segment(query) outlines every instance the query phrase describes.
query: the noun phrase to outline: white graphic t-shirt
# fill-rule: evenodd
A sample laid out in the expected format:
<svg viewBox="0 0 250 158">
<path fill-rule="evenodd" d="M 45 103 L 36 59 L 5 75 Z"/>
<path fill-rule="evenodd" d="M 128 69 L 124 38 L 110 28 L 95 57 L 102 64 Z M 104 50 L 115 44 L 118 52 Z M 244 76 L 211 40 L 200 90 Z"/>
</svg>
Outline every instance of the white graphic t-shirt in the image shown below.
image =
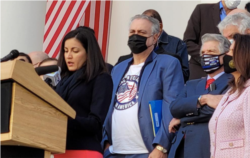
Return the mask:
<svg viewBox="0 0 250 158">
<path fill-rule="evenodd" d="M 148 153 L 148 151 L 143 141 L 140 130 L 138 120 L 138 86 L 139 76 L 144 63 L 137 65 L 131 65 L 128 71 L 124 77 L 121 81 L 117 90 L 116 97 L 116 101 L 114 109 L 112 116 L 112 135 L 113 145 L 109 148 L 111 153 L 129 154 L 133 154 Z"/>
</svg>

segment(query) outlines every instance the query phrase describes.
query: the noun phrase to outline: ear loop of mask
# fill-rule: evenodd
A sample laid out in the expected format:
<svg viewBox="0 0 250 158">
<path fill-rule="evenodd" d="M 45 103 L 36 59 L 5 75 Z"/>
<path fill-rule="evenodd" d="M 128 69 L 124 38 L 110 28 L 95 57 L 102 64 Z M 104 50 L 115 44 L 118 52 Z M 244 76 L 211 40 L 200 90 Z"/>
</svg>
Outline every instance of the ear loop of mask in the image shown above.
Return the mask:
<svg viewBox="0 0 250 158">
<path fill-rule="evenodd" d="M 156 44 L 151 44 L 153 45 L 148 46 L 148 48 L 154 45 Z M 146 38 L 149 38 L 155 34 L 151 35 L 148 37 Z"/>
</svg>

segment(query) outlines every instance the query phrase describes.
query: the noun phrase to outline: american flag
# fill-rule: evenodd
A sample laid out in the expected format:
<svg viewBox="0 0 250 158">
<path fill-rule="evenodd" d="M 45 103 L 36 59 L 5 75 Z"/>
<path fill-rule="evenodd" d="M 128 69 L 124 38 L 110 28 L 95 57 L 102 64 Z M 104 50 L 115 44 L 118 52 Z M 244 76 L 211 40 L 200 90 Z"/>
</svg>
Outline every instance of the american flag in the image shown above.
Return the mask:
<svg viewBox="0 0 250 158">
<path fill-rule="evenodd" d="M 95 35 L 101 48 L 104 59 L 108 56 L 106 55 L 108 46 L 109 33 L 111 14 L 111 10 L 112 2 L 109 0 L 104 1 L 104 0 L 100 1 L 86 0 L 64 0 L 58 1 L 52 0 L 48 0 L 47 3 L 45 22 L 44 36 L 43 47 L 43 51 L 47 53 L 51 57 L 55 58 L 59 56 L 61 42 L 64 36 L 70 31 L 74 29 L 79 26 L 88 26 L 95 30 Z"/>
<path fill-rule="evenodd" d="M 136 95 L 137 91 L 137 86 L 133 81 L 131 85 L 131 83 L 129 84 L 127 83 L 120 86 L 117 93 L 117 99 L 120 103 L 124 100 L 127 99 L 127 101 L 131 101 Z"/>
</svg>

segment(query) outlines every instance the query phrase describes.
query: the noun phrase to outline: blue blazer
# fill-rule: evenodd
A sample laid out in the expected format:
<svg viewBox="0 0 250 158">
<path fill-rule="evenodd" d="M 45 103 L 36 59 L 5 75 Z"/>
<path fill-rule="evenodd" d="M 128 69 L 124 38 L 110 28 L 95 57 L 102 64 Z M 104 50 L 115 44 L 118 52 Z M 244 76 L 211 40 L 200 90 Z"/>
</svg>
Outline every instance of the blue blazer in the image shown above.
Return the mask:
<svg viewBox="0 0 250 158">
<path fill-rule="evenodd" d="M 162 54 L 158 55 L 154 52 L 152 52 L 147 59 L 141 71 L 143 71 L 140 76 L 139 83 L 139 96 L 138 103 L 139 107 L 138 112 L 138 117 L 139 125 L 142 137 L 145 145 L 150 153 L 154 148 L 153 144 L 158 144 L 162 145 L 165 149 L 170 149 L 171 142 L 174 134 L 169 134 L 168 129 L 168 125 L 172 118 L 169 108 L 171 102 L 174 101 L 180 91 L 184 87 L 184 82 L 180 63 L 177 59 L 169 55 Z M 107 141 L 112 145 L 112 135 L 111 131 L 112 125 L 112 115 L 115 103 L 116 93 L 121 80 L 133 61 L 133 58 L 129 58 L 114 67 L 112 71 L 113 87 L 113 91 L 111 103 L 107 117 L 104 124 L 104 129 L 105 129 L 103 142 Z M 155 138 L 153 134 L 152 123 L 150 115 L 149 106 L 149 101 L 156 100 L 160 100 L 163 99 L 162 112 L 162 119 L 161 126 Z"/>
<path fill-rule="evenodd" d="M 211 91 L 209 89 L 205 89 L 206 82 L 206 78 L 191 80 L 186 83 L 186 85 L 177 98 L 170 106 L 170 110 L 174 118 L 179 118 L 181 121 L 181 125 L 175 137 L 172 142 L 172 146 L 168 158 L 175 158 L 177 149 L 179 146 L 185 134 L 184 143 L 184 158 L 210 158 L 210 140 L 209 136 L 208 123 L 215 109 L 209 107 L 208 105 L 204 105 L 203 107 L 198 110 L 197 107 L 197 101 L 199 96 L 205 94 L 212 94 L 216 95 L 223 94 L 228 90 L 228 81 L 232 78 L 231 74 L 224 74 L 214 81 L 216 88 L 215 90 Z"/>
</svg>

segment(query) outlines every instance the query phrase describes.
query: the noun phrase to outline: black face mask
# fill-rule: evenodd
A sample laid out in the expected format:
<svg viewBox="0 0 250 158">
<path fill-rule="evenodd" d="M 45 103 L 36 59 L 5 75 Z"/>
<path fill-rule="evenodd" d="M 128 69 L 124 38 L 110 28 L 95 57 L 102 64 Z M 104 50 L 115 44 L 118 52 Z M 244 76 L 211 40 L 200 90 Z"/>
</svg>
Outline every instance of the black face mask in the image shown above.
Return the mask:
<svg viewBox="0 0 250 158">
<path fill-rule="evenodd" d="M 219 57 L 224 54 L 219 54 L 221 55 L 203 55 L 201 58 L 201 65 L 204 71 L 208 74 L 210 74 L 221 68 L 222 65 L 220 64 Z"/>
<path fill-rule="evenodd" d="M 225 73 L 229 73 L 227 74 L 237 71 L 234 64 L 233 57 L 229 55 L 225 55 L 223 58 L 224 68 Z"/>
<path fill-rule="evenodd" d="M 148 37 L 141 36 L 136 34 L 129 36 L 128 42 L 128 46 L 129 46 L 131 51 L 133 52 L 131 53 L 138 54 L 139 54 L 146 50 L 148 47 L 147 48 L 146 42 Z"/>
</svg>

